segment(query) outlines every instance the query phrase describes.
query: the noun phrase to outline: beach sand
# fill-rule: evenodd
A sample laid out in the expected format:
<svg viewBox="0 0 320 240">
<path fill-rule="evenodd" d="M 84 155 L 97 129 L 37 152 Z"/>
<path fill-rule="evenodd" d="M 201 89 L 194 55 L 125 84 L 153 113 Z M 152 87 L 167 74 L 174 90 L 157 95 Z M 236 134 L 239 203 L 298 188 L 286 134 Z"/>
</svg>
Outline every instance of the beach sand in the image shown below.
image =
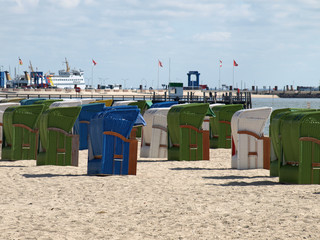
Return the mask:
<svg viewBox="0 0 320 240">
<path fill-rule="evenodd" d="M 137 176 L 108 176 L 102 177 L 86 175 L 87 159 L 87 150 L 80 151 L 79 167 L 37 166 L 35 160 L 15 161 L 0 161 L 1 193 L 0 239 L 320 239 L 320 187 L 316 185 L 286 185 L 278 183 L 278 178 L 268 176 L 269 172 L 263 169 L 255 170 L 230 170 L 230 149 L 210 150 L 210 161 L 168 161 L 164 159 L 138 159 Z"/>
</svg>

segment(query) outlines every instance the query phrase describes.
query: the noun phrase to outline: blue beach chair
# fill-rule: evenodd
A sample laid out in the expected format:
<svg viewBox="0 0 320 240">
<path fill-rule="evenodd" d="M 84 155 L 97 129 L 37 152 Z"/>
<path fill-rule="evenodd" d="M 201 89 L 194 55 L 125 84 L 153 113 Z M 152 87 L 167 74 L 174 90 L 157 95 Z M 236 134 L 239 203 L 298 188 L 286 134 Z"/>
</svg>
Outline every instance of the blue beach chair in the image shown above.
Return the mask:
<svg viewBox="0 0 320 240">
<path fill-rule="evenodd" d="M 88 139 L 89 135 L 88 134 L 88 130 L 91 118 L 99 112 L 103 111 L 104 107 L 105 109 L 105 104 L 103 103 L 91 103 L 93 104 L 88 104 L 82 105 L 81 111 L 77 119 L 73 128 L 73 133 L 79 135 L 79 150 L 88 149 Z"/>
<path fill-rule="evenodd" d="M 90 136 L 88 148 L 88 174 L 93 175 L 105 174 L 132 175 L 136 175 L 137 153 L 137 139 L 130 139 L 130 133 L 139 115 L 139 109 L 135 107 L 123 108 L 114 108 L 110 107 L 104 111 L 97 114 L 90 120 L 89 136 Z"/>
</svg>

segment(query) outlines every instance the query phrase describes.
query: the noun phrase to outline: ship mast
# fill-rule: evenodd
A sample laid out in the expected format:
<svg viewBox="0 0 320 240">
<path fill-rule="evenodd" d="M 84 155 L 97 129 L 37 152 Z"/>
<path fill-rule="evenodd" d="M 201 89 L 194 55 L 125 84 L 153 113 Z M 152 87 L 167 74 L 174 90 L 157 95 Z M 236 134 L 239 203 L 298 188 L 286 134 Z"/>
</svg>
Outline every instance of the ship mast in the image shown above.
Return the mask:
<svg viewBox="0 0 320 240">
<path fill-rule="evenodd" d="M 68 63 L 67 58 L 65 58 L 66 68 L 66 72 L 70 72 L 70 68 Z"/>
</svg>

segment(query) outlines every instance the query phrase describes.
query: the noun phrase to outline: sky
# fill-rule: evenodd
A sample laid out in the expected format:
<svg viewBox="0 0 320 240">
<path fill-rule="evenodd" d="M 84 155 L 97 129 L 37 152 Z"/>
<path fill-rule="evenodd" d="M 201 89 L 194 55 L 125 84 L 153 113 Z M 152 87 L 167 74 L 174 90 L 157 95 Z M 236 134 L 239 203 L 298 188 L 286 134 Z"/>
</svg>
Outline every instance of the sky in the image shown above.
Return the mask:
<svg viewBox="0 0 320 240">
<path fill-rule="evenodd" d="M 18 73 L 28 70 L 29 60 L 34 67 L 44 72 L 57 72 L 65 67 L 64 62 L 66 57 L 71 68 L 82 69 L 87 84 L 121 84 L 126 88 L 143 86 L 157 88 L 169 82 L 181 82 L 186 86 L 188 81 L 187 76 L 188 71 L 198 71 L 200 75 L 200 84 L 206 84 L 211 88 L 219 87 L 219 83 L 236 87 L 249 88 L 253 85 L 260 87 L 278 86 L 281 90 L 285 85 L 302 86 L 320 86 L 320 1 L 314 0 L 102 0 L 0 0 L 0 66 L 2 70 L 10 70 L 13 76 L 15 67 Z M 24 64 L 19 66 L 19 56 Z M 233 59 L 239 66 L 233 67 Z M 159 67 L 158 60 L 162 62 L 163 67 Z M 91 59 L 97 63 L 94 67 Z"/>
</svg>

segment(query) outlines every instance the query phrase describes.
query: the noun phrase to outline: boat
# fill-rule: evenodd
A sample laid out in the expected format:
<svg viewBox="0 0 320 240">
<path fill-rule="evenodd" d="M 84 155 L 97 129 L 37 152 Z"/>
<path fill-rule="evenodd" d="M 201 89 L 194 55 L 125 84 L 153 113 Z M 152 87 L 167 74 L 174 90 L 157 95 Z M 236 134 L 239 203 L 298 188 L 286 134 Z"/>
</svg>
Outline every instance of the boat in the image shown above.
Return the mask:
<svg viewBox="0 0 320 240">
<path fill-rule="evenodd" d="M 80 70 L 82 69 L 77 70 L 75 69 L 71 70 L 68 63 L 67 59 L 65 59 L 66 69 L 60 70 L 58 72 L 58 76 L 53 73 L 44 74 L 47 81 L 48 86 L 50 87 L 57 88 L 72 89 L 76 87 L 78 87 L 81 89 L 85 89 L 84 71 Z"/>
</svg>

